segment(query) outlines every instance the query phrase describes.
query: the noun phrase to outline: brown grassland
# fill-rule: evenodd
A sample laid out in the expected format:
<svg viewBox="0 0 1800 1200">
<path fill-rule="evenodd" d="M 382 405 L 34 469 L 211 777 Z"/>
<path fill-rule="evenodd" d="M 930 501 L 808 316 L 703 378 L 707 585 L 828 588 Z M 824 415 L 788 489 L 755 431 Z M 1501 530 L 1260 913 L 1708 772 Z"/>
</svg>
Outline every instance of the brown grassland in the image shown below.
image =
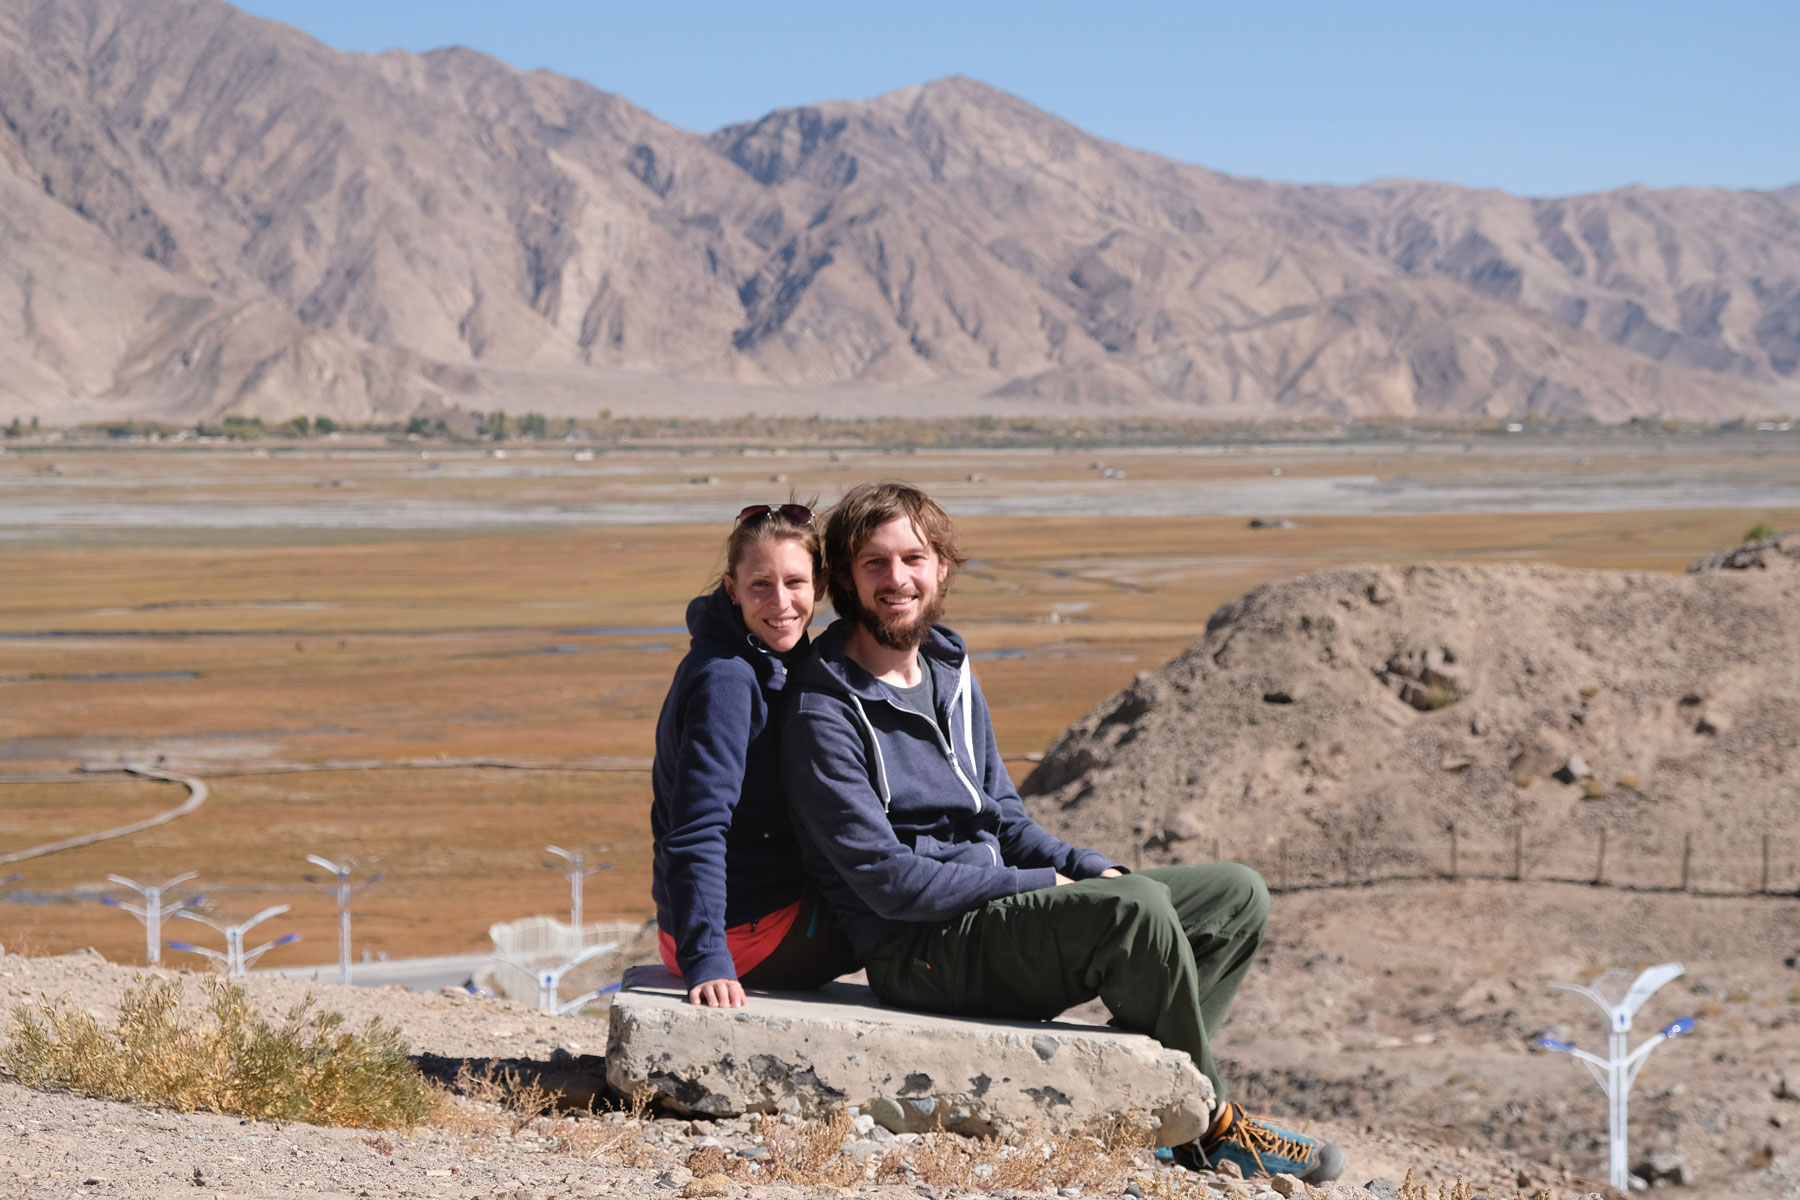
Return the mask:
<svg viewBox="0 0 1800 1200">
<path fill-rule="evenodd" d="M 598 849 L 617 866 L 588 886 L 588 919 L 649 916 L 648 758 L 661 695 L 684 647 L 682 608 L 717 568 L 725 520 L 705 524 L 589 525 L 504 531 L 152 529 L 17 541 L 6 550 L 0 633 L 67 636 L 0 639 L 0 853 L 136 819 L 181 802 L 179 788 L 115 775 L 73 776 L 70 767 L 157 759 L 207 777 L 213 795 L 198 813 L 142 834 L 0 868 L 32 902 L 0 903 L 0 943 L 52 954 L 92 944 L 114 961 L 141 962 L 144 938 L 135 921 L 95 903 L 109 872 L 149 881 L 189 870 L 227 918 L 290 902 L 294 911 L 266 929 L 304 935 L 264 964 L 324 962 L 335 947 L 332 903 L 301 881 L 307 853 L 353 858 L 388 877 L 358 901 L 356 945 L 396 957 L 482 951 L 491 922 L 566 909 L 567 884 L 539 865 L 545 843 Z M 1003 746 L 1020 778 L 1057 732 L 1113 691 L 1188 646 L 1217 605 L 1267 580 L 1351 561 L 1526 560 L 1579 566 L 1674 571 L 1757 523 L 1800 524 L 1800 510 L 1675 509 L 1649 512 L 1309 517 L 1296 530 L 1249 530 L 1243 517 L 969 517 L 958 525 L 971 560 L 951 596 L 949 622 L 971 641 Z M 312 503 L 320 471 L 337 472 L 371 504 L 441 485 L 433 499 L 539 501 L 575 486 L 529 474 L 423 480 L 415 452 L 351 461 L 249 464 L 240 450 L 214 472 L 194 453 L 63 453 L 46 488 L 97 480 L 122 507 L 214 490 L 202 503 Z M 727 520 L 745 493 L 833 494 L 851 479 L 903 475 L 957 494 L 969 487 L 971 459 L 788 456 L 775 483 L 768 461 L 668 454 L 647 457 L 585 496 L 705 494 Z M 981 471 L 1092 477 L 1086 462 L 992 452 Z M 1150 454 L 1132 462 L 1131 486 L 1153 490 L 1175 468 Z M 496 758 L 545 767 L 524 771 L 436 762 Z M 1235 479 L 1244 462 L 1194 463 L 1178 465 Z M 1293 455 L 1291 474 L 1327 470 L 1320 462 Z M 694 489 L 685 476 L 712 471 L 720 484 Z M 1436 460 L 1407 466 L 1415 476 L 1441 469 Z M 32 469 L 9 455 L 4 472 Z"/>
</svg>

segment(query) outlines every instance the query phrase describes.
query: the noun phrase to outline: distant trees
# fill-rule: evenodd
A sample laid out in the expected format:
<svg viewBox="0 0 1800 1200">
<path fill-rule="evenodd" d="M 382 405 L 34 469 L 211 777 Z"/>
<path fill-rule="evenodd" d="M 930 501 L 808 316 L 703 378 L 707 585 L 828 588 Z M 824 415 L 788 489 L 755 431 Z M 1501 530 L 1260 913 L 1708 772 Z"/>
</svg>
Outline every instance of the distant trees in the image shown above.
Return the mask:
<svg viewBox="0 0 1800 1200">
<path fill-rule="evenodd" d="M 277 432 L 283 436 L 303 438 L 314 436 L 327 436 L 339 430 L 339 425 L 332 418 L 323 415 L 312 418 L 302 415 L 291 418 L 280 426 Z"/>
<path fill-rule="evenodd" d="M 549 436 L 549 421 L 542 413 L 528 412 L 516 417 L 511 417 L 502 410 L 496 409 L 480 415 L 477 427 L 478 437 L 492 441 L 503 441 L 509 437 L 530 438 L 544 438 Z"/>
</svg>

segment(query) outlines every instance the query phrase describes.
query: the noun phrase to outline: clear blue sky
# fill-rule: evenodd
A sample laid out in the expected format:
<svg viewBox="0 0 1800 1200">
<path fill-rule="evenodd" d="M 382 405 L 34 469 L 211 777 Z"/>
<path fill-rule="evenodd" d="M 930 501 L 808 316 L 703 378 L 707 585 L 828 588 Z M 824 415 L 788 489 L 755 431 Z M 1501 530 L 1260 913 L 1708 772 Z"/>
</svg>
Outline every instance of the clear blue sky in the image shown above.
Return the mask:
<svg viewBox="0 0 1800 1200">
<path fill-rule="evenodd" d="M 1363 0 L 1241 0 L 1234 4 L 1173 0 L 970 0 L 721 2 L 710 0 L 244 0 L 243 10 L 293 24 L 337 48 L 360 51 L 466 45 L 524 69 L 545 68 L 586 80 L 686 129 L 708 130 L 783 107 L 830 99 L 857 99 L 954 73 L 977 77 L 1104 137 L 1231 173 L 1283 180 L 1352 183 L 1387 176 L 1424 178 L 1537 195 L 1568 194 L 1631 184 L 1777 188 L 1800 180 L 1800 0 L 1486 0 Z"/>
</svg>

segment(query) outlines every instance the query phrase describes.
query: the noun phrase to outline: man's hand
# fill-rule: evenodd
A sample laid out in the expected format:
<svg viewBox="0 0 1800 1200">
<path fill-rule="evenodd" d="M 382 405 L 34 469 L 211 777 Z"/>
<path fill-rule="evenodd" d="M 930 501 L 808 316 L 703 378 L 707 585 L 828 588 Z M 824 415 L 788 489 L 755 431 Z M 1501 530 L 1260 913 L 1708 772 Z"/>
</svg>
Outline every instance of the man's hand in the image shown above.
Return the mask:
<svg viewBox="0 0 1800 1200">
<path fill-rule="evenodd" d="M 1116 867 L 1110 867 L 1101 873 L 1100 878 L 1116 878 L 1123 877 L 1124 872 Z"/>
<path fill-rule="evenodd" d="M 690 1004 L 702 1006 L 727 1008 L 744 1007 L 747 1001 L 743 987 L 737 979 L 716 979 L 703 982 L 689 989 L 688 1000 Z"/>
</svg>

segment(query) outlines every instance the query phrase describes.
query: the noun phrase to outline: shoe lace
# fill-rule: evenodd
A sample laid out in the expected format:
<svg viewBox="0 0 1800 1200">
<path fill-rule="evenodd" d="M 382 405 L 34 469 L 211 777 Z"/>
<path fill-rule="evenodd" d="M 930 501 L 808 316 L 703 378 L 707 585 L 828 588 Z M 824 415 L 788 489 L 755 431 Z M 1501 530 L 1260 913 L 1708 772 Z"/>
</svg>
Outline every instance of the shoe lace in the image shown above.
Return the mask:
<svg viewBox="0 0 1800 1200">
<path fill-rule="evenodd" d="M 1264 1155 L 1291 1160 L 1306 1161 L 1311 1155 L 1309 1143 L 1295 1136 L 1286 1134 L 1257 1118 L 1249 1115 L 1239 1108 L 1235 1114 L 1236 1119 L 1220 1140 L 1236 1142 L 1255 1157 L 1260 1168 L 1267 1171 Z"/>
</svg>

